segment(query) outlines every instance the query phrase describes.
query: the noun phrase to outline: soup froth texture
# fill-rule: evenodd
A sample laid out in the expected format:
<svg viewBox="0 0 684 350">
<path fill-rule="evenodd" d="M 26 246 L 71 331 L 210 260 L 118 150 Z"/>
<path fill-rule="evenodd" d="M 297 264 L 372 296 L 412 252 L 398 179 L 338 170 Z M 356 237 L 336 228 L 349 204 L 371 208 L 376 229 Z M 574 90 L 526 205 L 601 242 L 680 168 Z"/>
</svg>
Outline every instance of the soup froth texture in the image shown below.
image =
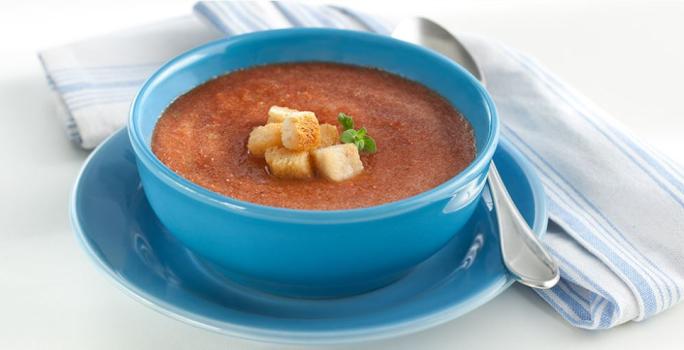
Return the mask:
<svg viewBox="0 0 684 350">
<path fill-rule="evenodd" d="M 292 63 L 260 66 L 233 72 L 206 82 L 176 99 L 164 112 L 158 121 L 152 139 L 152 150 L 162 162 L 179 175 L 205 188 L 236 199 L 264 205 L 297 209 L 332 210 L 367 207 L 400 200 L 430 190 L 456 175 L 473 161 L 476 150 L 471 126 L 449 102 L 423 85 L 377 69 L 329 63 Z M 357 176 L 344 182 L 331 182 L 317 177 L 303 181 L 276 178 L 269 173 L 264 159 L 252 156 L 247 151 L 246 144 L 251 131 L 256 127 L 265 123 L 269 108 L 274 105 L 314 112 L 320 122 L 338 125 L 337 117 L 340 112 L 353 116 L 356 125 L 365 127 L 377 142 L 377 153 L 360 155 L 364 170 Z"/>
</svg>

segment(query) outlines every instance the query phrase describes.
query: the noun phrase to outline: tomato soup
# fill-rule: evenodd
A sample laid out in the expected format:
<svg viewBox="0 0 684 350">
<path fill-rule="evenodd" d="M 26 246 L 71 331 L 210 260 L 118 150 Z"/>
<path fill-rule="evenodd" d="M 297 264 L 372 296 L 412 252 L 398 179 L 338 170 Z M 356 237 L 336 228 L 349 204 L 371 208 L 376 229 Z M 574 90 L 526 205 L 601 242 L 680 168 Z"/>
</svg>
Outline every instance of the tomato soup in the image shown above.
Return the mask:
<svg viewBox="0 0 684 350">
<path fill-rule="evenodd" d="M 444 98 L 423 85 L 377 69 L 330 63 L 312 62 L 264 65 L 237 71 L 212 79 L 177 98 L 164 112 L 158 121 L 152 138 L 152 150 L 163 163 L 179 175 L 203 187 L 229 197 L 262 205 L 298 209 L 333 210 L 369 207 L 399 200 L 430 190 L 458 174 L 473 161 L 476 152 L 472 128 L 466 119 Z M 252 129 L 265 123 L 269 108 L 274 105 L 314 112 L 320 122 L 340 126 L 336 118 L 340 112 L 352 116 L 356 125 L 365 127 L 376 142 L 378 152 L 360 155 L 364 170 L 360 175 L 346 181 L 332 182 L 319 178 L 300 180 L 279 179 L 270 174 L 264 159 L 251 156 L 245 147 Z"/>
</svg>

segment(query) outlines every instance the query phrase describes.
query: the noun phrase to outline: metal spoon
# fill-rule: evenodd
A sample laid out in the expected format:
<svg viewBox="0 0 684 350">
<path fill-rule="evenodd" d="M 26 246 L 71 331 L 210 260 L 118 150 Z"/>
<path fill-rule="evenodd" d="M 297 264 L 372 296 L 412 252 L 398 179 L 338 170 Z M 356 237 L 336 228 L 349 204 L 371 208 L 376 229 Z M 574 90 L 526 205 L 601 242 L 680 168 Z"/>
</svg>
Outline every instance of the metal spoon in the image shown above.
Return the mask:
<svg viewBox="0 0 684 350">
<path fill-rule="evenodd" d="M 558 281 L 560 277 L 558 265 L 543 247 L 516 207 L 502 181 L 493 161 L 492 160 L 487 177 L 495 208 L 499 228 L 501 252 L 505 266 L 517 281 L 523 284 L 534 288 L 547 289 L 553 287 Z M 401 22 L 392 33 L 393 37 L 432 49 L 452 59 L 467 70 L 484 85 L 485 81 L 482 72 L 476 62 L 465 48 L 455 37 L 439 24 L 425 18 L 415 17 Z"/>
</svg>

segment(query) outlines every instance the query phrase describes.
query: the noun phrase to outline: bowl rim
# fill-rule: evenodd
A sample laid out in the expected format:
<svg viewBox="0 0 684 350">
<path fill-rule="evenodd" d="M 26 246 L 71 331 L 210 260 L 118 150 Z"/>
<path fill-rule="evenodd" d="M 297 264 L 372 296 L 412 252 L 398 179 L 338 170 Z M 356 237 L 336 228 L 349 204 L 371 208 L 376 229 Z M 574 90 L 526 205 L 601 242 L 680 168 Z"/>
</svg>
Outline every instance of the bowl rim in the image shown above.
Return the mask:
<svg viewBox="0 0 684 350">
<path fill-rule="evenodd" d="M 277 221 L 308 223 L 345 223 L 370 220 L 397 215 L 429 204 L 439 199 L 453 196 L 454 191 L 469 183 L 487 169 L 498 144 L 500 124 L 497 112 L 492 98 L 479 81 L 463 68 L 445 56 L 429 49 L 384 35 L 343 29 L 321 28 L 288 28 L 253 32 L 214 40 L 186 51 L 174 57 L 162 65 L 145 81 L 136 94 L 130 107 L 127 131 L 132 147 L 137 158 L 154 176 L 173 188 L 195 199 L 212 206 L 248 216 Z M 142 97 L 149 90 L 151 85 L 169 70 L 196 61 L 203 53 L 217 47 L 225 48 L 242 42 L 275 38 L 298 36 L 340 36 L 357 40 L 381 41 L 406 49 L 412 50 L 444 63 L 466 79 L 477 91 L 484 102 L 484 107 L 489 117 L 489 128 L 485 145 L 482 150 L 464 170 L 439 185 L 421 193 L 395 201 L 368 207 L 334 210 L 321 210 L 299 209 L 269 206 L 238 199 L 214 192 L 180 176 L 160 161 L 145 141 L 137 122 Z"/>
</svg>

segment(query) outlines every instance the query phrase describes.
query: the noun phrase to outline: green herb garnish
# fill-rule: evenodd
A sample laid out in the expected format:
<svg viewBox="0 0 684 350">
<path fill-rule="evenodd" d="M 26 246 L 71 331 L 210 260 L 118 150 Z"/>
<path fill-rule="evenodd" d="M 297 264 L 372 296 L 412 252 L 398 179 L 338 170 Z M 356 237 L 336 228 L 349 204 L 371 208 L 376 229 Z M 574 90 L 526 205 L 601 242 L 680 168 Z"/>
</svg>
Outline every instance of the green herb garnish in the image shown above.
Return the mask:
<svg viewBox="0 0 684 350">
<path fill-rule="evenodd" d="M 339 113 L 338 116 L 338 120 L 342 126 L 344 131 L 351 129 L 354 129 L 354 123 L 352 117 L 344 113 Z"/>
<path fill-rule="evenodd" d="M 360 152 L 370 153 L 374 153 L 378 150 L 374 139 L 367 134 L 367 131 L 364 127 L 357 130 L 354 129 L 354 123 L 352 117 L 344 113 L 338 113 L 338 119 L 344 130 L 340 137 L 340 141 L 343 143 L 354 143 Z"/>
</svg>

